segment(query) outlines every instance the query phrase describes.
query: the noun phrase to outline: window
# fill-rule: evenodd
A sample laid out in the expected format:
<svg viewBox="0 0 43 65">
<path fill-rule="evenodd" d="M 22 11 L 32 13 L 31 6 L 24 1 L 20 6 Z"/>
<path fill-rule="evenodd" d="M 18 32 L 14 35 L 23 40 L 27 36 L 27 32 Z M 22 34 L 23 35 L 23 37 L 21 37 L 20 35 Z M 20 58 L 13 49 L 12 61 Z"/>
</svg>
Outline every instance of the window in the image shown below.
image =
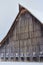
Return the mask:
<svg viewBox="0 0 43 65">
<path fill-rule="evenodd" d="M 14 60 L 14 57 L 11 57 L 11 60 Z"/>
<path fill-rule="evenodd" d="M 1 57 L 1 59 L 4 59 L 4 57 Z"/>
<path fill-rule="evenodd" d="M 40 61 L 42 62 L 43 61 L 43 57 L 40 57 Z"/>
<path fill-rule="evenodd" d="M 33 57 L 33 61 L 37 61 L 37 57 Z"/>
<path fill-rule="evenodd" d="M 21 57 L 21 60 L 24 61 L 24 57 Z"/>
<path fill-rule="evenodd" d="M 8 61 L 8 57 L 7 58 L 6 56 L 5 61 Z"/>
<path fill-rule="evenodd" d="M 18 57 L 16 57 L 16 61 L 18 61 Z"/>
<path fill-rule="evenodd" d="M 30 59 L 31 58 L 27 57 L 27 61 L 30 61 Z"/>
</svg>

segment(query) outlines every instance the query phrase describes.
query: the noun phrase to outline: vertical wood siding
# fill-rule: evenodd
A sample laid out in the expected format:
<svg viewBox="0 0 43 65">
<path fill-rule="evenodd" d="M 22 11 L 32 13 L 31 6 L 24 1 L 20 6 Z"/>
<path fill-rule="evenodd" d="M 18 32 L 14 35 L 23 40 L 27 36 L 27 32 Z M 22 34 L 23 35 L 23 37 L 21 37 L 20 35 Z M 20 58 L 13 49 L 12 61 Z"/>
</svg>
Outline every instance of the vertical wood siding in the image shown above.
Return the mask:
<svg viewBox="0 0 43 65">
<path fill-rule="evenodd" d="M 42 32 L 43 30 L 41 30 L 41 26 L 40 22 L 27 12 L 21 15 L 20 16 L 18 19 L 18 21 L 13 31 L 12 30 L 12 35 L 7 39 L 5 43 L 0 49 L 0 59 L 7 60 L 5 61 L 9 60 L 7 61 L 11 60 L 9 61 L 14 60 L 18 58 L 20 59 L 21 57 L 25 57 L 24 58 L 29 57 L 33 58 L 31 57 L 37 57 L 38 59 L 38 57 L 43 55 L 43 38 L 42 34 L 43 34 Z M 23 58 L 22 58 L 22 59 L 23 59 Z"/>
</svg>

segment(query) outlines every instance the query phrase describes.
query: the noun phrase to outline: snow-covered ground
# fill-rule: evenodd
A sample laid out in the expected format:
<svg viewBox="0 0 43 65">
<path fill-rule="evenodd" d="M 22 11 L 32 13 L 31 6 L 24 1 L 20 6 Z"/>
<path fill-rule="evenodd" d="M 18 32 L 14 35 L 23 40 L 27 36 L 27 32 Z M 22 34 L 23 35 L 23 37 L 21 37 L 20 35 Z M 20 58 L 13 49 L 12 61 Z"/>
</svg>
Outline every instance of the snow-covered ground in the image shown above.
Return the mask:
<svg viewBox="0 0 43 65">
<path fill-rule="evenodd" d="M 43 63 L 35 62 L 0 62 L 0 65 L 43 65 Z"/>
</svg>

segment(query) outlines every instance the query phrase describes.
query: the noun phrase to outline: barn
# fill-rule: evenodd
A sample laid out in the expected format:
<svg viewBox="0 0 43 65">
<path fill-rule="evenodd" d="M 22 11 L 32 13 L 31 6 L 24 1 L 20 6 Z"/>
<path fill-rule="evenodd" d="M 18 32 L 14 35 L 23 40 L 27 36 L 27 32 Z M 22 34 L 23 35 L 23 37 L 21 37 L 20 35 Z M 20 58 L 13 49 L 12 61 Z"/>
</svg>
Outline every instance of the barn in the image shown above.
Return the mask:
<svg viewBox="0 0 43 65">
<path fill-rule="evenodd" d="M 43 63 L 43 24 L 33 15 L 32 14 L 32 13 L 25 8 L 23 6 L 19 5 L 19 12 L 11 27 L 4 39 L 1 41 L 0 46 L 0 61 L 14 61 L 15 62 L 16 61 L 21 62 L 19 61 L 26 62 L 24 61 L 33 62 L 41 62 L 42 61 Z"/>
</svg>

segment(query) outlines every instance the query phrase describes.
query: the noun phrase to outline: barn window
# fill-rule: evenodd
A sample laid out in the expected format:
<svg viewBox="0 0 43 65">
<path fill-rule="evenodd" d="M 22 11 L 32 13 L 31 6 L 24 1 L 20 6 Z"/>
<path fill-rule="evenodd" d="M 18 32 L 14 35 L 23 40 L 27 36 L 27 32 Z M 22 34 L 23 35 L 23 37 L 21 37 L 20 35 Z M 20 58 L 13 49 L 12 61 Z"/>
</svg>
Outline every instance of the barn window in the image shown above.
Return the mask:
<svg viewBox="0 0 43 65">
<path fill-rule="evenodd" d="M 30 61 L 30 59 L 31 58 L 27 57 L 27 61 Z"/>
<path fill-rule="evenodd" d="M 16 57 L 16 61 L 18 61 L 18 57 Z"/>
<path fill-rule="evenodd" d="M 21 60 L 24 61 L 24 57 L 21 57 Z"/>
<path fill-rule="evenodd" d="M 1 57 L 1 59 L 4 59 L 4 57 Z"/>
<path fill-rule="evenodd" d="M 43 61 L 43 57 L 40 57 L 40 61 Z"/>
<path fill-rule="evenodd" d="M 11 57 L 11 60 L 14 60 L 14 57 Z"/>
<path fill-rule="evenodd" d="M 14 59 L 14 57 L 11 57 L 11 59 Z"/>
<path fill-rule="evenodd" d="M 7 58 L 6 56 L 5 61 L 8 61 L 8 57 Z"/>
<path fill-rule="evenodd" d="M 33 61 L 37 61 L 37 57 L 33 57 Z"/>
</svg>

